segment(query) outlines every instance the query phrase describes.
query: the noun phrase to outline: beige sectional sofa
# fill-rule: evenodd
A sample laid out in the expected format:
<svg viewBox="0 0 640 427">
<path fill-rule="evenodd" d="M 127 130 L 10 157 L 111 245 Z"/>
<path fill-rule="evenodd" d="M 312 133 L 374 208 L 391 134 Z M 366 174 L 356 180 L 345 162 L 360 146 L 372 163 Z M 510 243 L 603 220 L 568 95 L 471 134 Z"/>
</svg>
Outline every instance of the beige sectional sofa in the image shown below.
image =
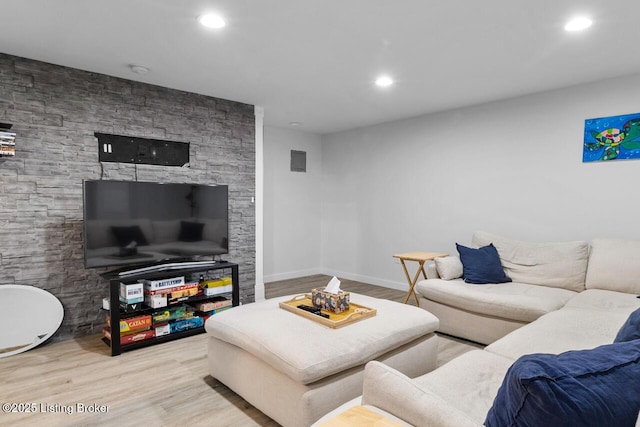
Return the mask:
<svg viewBox="0 0 640 427">
<path fill-rule="evenodd" d="M 419 296 L 420 306 L 438 317 L 440 321 L 440 332 L 463 338 L 483 344 L 488 344 L 550 312 L 560 309 L 573 297 L 585 289 L 589 250 L 589 244 L 585 241 L 554 243 L 531 243 L 518 241 L 483 232 L 476 232 L 472 239 L 473 246 L 480 247 L 492 243 L 497 249 L 502 266 L 513 282 L 481 285 L 465 283 L 462 277 L 462 265 L 457 255 L 439 259 L 428 267 L 427 275 L 429 279 L 418 282 L 415 288 Z"/>
<path fill-rule="evenodd" d="M 421 426 L 478 426 L 483 424 L 509 369 L 521 356 L 538 353 L 558 355 L 573 350 L 586 350 L 613 343 L 616 335 L 631 313 L 640 308 L 640 243 L 613 239 L 595 239 L 588 247 L 582 243 L 538 245 L 512 241 L 485 233 L 475 233 L 474 243 L 481 245 L 490 240 L 497 248 L 507 274 L 511 274 L 515 282 L 496 285 L 472 285 L 465 297 L 479 299 L 481 302 L 464 302 L 460 288 L 466 284 L 460 279 L 429 279 L 420 283 L 421 307 L 435 307 L 442 326 L 450 333 L 457 333 L 479 342 L 490 343 L 486 348 L 466 353 L 433 371 L 412 379 L 378 362 L 371 362 L 366 366 L 363 395 L 337 409 L 320 420 L 318 425 L 353 405 L 362 404 L 403 424 Z M 563 279 L 551 287 L 543 272 L 552 272 Z M 556 266 L 566 265 L 571 274 L 563 274 Z M 452 296 L 448 297 L 445 285 L 450 285 Z M 553 253 L 553 257 L 544 257 L 546 249 Z M 540 262 L 541 268 L 535 272 L 535 262 Z M 430 292 L 429 286 L 435 286 L 439 292 Z M 540 284 L 523 283 L 525 278 Z M 640 398 L 635 395 L 636 406 L 640 406 Z M 505 335 L 492 342 L 491 337 Z M 581 288 L 573 287 L 576 283 L 583 283 Z M 531 276 L 522 276 L 527 269 Z M 545 296 L 553 302 L 543 302 Z M 613 419 L 609 425 L 619 425 Z M 521 275 L 513 274 L 518 268 Z M 501 308 L 505 303 L 511 307 Z M 445 275 L 451 272 L 444 268 Z"/>
</svg>

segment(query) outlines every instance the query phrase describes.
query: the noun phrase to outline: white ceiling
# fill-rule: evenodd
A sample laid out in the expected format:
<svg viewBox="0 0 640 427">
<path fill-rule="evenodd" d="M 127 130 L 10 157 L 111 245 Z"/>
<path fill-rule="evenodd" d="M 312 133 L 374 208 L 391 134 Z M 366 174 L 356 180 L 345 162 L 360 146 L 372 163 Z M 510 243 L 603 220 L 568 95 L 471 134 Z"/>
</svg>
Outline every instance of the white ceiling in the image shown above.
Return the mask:
<svg viewBox="0 0 640 427">
<path fill-rule="evenodd" d="M 153 84 L 264 106 L 266 125 L 288 127 L 290 122 L 301 122 L 300 131 L 328 133 L 607 78 L 640 72 L 640 26 L 636 21 L 640 15 L 640 1 L 630 0 L 317 0 L 2 0 L 2 33 L 0 37 L 0 52 Z M 210 30 L 198 25 L 196 18 L 205 11 L 217 11 L 225 16 L 228 26 L 222 30 Z M 593 18 L 594 25 L 584 33 L 566 33 L 562 27 L 567 19 L 579 13 Z M 372 81 L 383 72 L 396 78 L 396 84 L 384 90 L 375 86 Z M 132 74 L 129 64 L 139 64 L 151 69 L 147 75 Z"/>
</svg>

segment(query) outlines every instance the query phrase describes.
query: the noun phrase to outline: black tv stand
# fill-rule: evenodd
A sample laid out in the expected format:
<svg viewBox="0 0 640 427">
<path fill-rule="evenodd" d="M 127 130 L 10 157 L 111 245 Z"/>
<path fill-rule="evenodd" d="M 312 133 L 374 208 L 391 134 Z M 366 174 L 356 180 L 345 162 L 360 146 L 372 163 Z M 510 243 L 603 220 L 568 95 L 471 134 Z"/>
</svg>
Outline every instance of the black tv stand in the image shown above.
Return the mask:
<svg viewBox="0 0 640 427">
<path fill-rule="evenodd" d="M 167 308 L 152 308 L 142 304 L 134 311 L 121 311 L 119 298 L 121 283 L 127 284 L 136 282 L 142 279 L 156 279 L 171 278 L 177 276 L 205 273 L 211 270 L 226 270 L 225 275 L 231 272 L 232 283 L 231 300 L 234 307 L 239 305 L 239 277 L 238 264 L 218 260 L 210 261 L 182 262 L 168 263 L 144 267 L 145 271 L 140 271 L 141 269 L 125 271 L 126 275 L 120 275 L 116 271 L 109 279 L 109 294 L 110 298 L 109 311 L 111 326 L 111 339 L 102 338 L 110 347 L 112 356 L 118 355 L 125 351 L 136 349 L 205 332 L 204 327 L 200 327 L 125 344 L 121 343 L 121 335 L 119 329 L 120 319 L 150 314 L 163 311 Z M 196 295 L 182 298 L 178 304 L 209 300 L 217 296 Z"/>
</svg>

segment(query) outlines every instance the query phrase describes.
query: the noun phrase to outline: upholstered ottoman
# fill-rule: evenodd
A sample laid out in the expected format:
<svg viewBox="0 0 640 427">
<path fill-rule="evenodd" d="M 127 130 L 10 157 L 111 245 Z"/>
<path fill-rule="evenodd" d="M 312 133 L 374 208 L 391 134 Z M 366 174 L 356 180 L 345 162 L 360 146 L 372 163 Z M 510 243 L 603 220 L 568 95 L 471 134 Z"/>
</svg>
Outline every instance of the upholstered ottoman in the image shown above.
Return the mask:
<svg viewBox="0 0 640 427">
<path fill-rule="evenodd" d="M 439 325 L 438 319 L 423 309 L 390 301 L 351 293 L 351 301 L 377 310 L 377 315 L 337 329 L 334 329 L 280 308 L 278 302 L 290 300 L 293 295 L 240 306 L 211 317 L 206 321 L 206 330 L 209 336 L 209 369 L 212 376 L 232 389 L 250 403 L 283 426 L 307 427 L 324 414 L 362 393 L 363 373 L 364 365 L 371 360 L 379 360 L 410 377 L 416 377 L 436 368 L 437 337 L 434 333 Z"/>
</svg>

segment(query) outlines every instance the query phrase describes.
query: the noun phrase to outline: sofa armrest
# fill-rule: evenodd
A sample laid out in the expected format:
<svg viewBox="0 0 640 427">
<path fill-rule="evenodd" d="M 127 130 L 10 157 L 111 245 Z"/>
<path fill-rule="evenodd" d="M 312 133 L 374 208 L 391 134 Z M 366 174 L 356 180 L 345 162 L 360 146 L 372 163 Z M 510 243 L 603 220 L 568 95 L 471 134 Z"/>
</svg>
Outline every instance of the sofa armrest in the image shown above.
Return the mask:
<svg viewBox="0 0 640 427">
<path fill-rule="evenodd" d="M 362 401 L 362 405 L 371 405 L 383 410 L 415 426 L 454 427 L 478 427 L 478 424 L 461 411 L 451 405 L 435 393 L 421 388 L 411 379 L 398 371 L 376 361 L 367 363 L 365 370 Z"/>
</svg>

